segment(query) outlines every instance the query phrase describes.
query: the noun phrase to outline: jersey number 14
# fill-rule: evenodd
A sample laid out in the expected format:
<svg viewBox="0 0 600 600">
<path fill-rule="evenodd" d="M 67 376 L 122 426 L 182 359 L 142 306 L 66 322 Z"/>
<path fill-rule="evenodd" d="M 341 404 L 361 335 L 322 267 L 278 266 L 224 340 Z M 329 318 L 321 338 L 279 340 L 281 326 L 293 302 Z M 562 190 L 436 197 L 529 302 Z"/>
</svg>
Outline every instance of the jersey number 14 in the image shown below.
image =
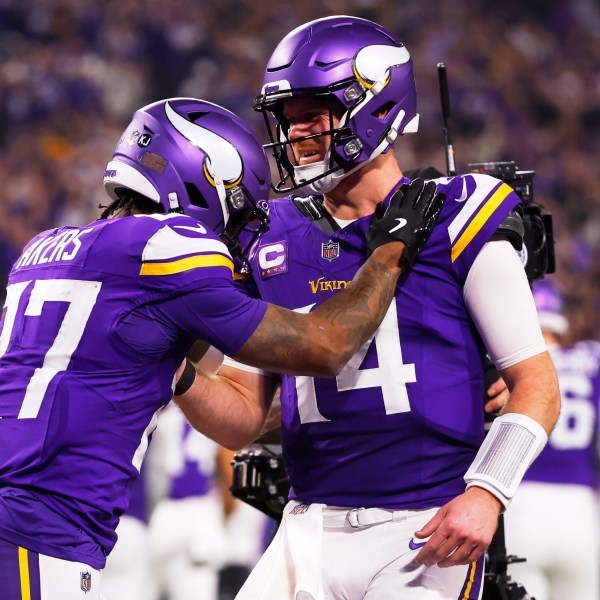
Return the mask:
<svg viewBox="0 0 600 600">
<path fill-rule="evenodd" d="M 345 366 L 336 378 L 338 392 L 369 388 L 381 388 L 386 415 L 411 411 L 406 384 L 417 382 L 414 363 L 403 364 L 403 360 L 395 301 L 393 301 L 373 338 L 378 351 L 378 368 L 359 369 L 372 341 L 367 341 Z M 314 378 L 305 376 L 296 377 L 296 386 L 300 419 L 303 424 L 330 420 L 321 414 L 318 407 Z M 314 304 L 297 311 L 308 313 Z"/>
</svg>

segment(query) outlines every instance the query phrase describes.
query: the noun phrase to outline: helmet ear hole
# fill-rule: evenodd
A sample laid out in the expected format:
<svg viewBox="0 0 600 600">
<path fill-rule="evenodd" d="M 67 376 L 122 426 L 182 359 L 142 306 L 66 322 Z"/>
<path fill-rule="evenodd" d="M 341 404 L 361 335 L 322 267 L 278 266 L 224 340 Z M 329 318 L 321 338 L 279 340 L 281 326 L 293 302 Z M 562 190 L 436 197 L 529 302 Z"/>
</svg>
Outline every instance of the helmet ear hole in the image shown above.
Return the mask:
<svg viewBox="0 0 600 600">
<path fill-rule="evenodd" d="M 373 117 L 377 118 L 384 121 L 387 116 L 393 109 L 395 104 L 393 101 L 389 101 L 379 108 L 375 110 L 371 113 Z"/>
<path fill-rule="evenodd" d="M 190 182 L 185 182 L 184 184 L 190 203 L 196 206 L 201 208 L 208 209 L 209 206 L 204 197 L 198 188 L 194 183 Z"/>
</svg>

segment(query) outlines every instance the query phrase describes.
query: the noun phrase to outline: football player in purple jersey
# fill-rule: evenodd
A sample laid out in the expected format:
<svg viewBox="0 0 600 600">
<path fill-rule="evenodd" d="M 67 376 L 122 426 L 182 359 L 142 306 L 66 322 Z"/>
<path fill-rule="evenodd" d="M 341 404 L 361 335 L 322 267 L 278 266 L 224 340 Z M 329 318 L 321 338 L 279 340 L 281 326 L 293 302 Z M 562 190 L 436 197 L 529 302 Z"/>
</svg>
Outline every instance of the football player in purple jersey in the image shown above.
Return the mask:
<svg viewBox="0 0 600 600">
<path fill-rule="evenodd" d="M 528 471 L 513 504 L 505 516 L 506 542 L 508 553 L 526 558 L 526 562 L 510 564 L 509 571 L 536 600 L 561 600 L 567 598 L 582 600 L 600 600 L 600 525 L 598 515 L 598 468 L 600 389 L 600 344 L 596 341 L 582 341 L 572 344 L 565 344 L 568 333 L 568 322 L 564 313 L 564 301 L 560 288 L 549 279 L 534 284 L 534 296 L 544 337 L 557 370 L 562 398 L 561 414 L 545 448 Z"/>
<path fill-rule="evenodd" d="M 520 199 L 508 185 L 486 174 L 436 178 L 437 190 L 447 196 L 441 215 L 412 269 L 402 277 L 395 298 L 379 329 L 335 377 L 279 376 L 226 363 L 217 379 L 198 376 L 192 389 L 178 399 L 182 406 L 204 396 L 187 415 L 210 436 L 236 449 L 258 434 L 277 384 L 281 384 L 282 451 L 292 491 L 277 535 L 238 595 L 238 600 L 360 599 L 466 599 L 481 597 L 485 551 L 494 533 L 500 511 L 507 507 L 527 467 L 545 444 L 559 413 L 559 394 L 555 372 L 540 330 L 527 278 L 515 248 L 521 241 L 509 225 Z M 267 119 L 280 178 L 274 187 L 281 192 L 306 189 L 269 203 L 270 228 L 255 243 L 251 256 L 253 293 L 304 314 L 347 287 L 365 258 L 369 221 L 407 180 L 391 147 L 398 136 L 417 131 L 416 91 L 411 58 L 405 46 L 381 26 L 359 18 L 340 16 L 318 19 L 295 29 L 280 42 L 268 62 L 261 92 L 254 105 Z M 503 415 L 496 420 L 484 443 L 483 380 L 485 347 L 508 384 L 510 396 Z"/>
<path fill-rule="evenodd" d="M 125 509 L 160 409 L 193 382 L 194 369 L 188 365 L 174 389 L 175 373 L 197 339 L 256 366 L 306 375 L 335 375 L 378 327 L 393 296 L 398 276 L 413 262 L 443 204 L 443 197 L 422 182 L 404 188 L 387 212 L 372 221 L 369 246 L 372 255 L 349 289 L 306 316 L 245 296 L 233 283 L 233 259 L 246 260 L 236 238 L 242 229 L 252 236 L 267 227 L 268 219 L 259 202 L 268 195 L 270 171 L 264 151 L 252 133 L 235 115 L 216 105 L 195 99 L 176 98 L 153 103 L 137 111 L 121 137 L 103 178 L 106 189 L 113 200 L 100 219 L 84 227 L 63 227 L 39 233 L 25 248 L 11 270 L 0 327 L 0 594 L 3 600 L 100 599 L 99 573 L 116 540 L 115 529 Z M 393 231 L 398 218 L 406 225 Z"/>
</svg>

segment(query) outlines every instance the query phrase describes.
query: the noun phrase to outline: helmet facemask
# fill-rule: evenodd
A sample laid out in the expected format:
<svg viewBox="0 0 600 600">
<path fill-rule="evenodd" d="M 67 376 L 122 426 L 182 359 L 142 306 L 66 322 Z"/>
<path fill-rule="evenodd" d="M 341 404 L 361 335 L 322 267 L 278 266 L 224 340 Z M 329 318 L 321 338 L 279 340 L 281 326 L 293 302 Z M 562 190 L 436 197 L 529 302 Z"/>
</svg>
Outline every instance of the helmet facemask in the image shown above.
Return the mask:
<svg viewBox="0 0 600 600">
<path fill-rule="evenodd" d="M 279 169 L 280 181 L 274 188 L 279 193 L 307 185 L 319 193 L 331 190 L 344 178 L 389 149 L 398 135 L 417 132 L 419 118 L 416 108 L 416 88 L 410 55 L 402 43 L 380 26 L 364 19 L 346 16 L 335 16 L 315 20 L 293 30 L 280 42 L 269 60 L 263 81 L 262 92 L 256 99 L 253 109 L 263 112 L 271 142 L 266 146 L 272 150 Z M 295 170 L 286 148 L 292 140 L 287 140 L 285 124 L 277 113 L 279 105 L 291 99 L 301 97 L 326 100 L 329 107 L 341 106 L 339 123 L 335 129 L 330 116 L 330 130 L 319 135 L 330 135 L 331 144 L 323 164 Z M 280 125 L 274 136 L 267 112 L 271 112 Z"/>
<path fill-rule="evenodd" d="M 237 204 L 241 209 L 230 213 L 223 231 L 219 236 L 228 249 L 233 259 L 235 275 L 243 278 L 251 273 L 252 269 L 248 259 L 250 249 L 261 233 L 267 232 L 269 228 L 268 205 L 266 200 L 260 201 L 252 208 L 245 206 L 243 197 L 239 198 L 239 194 L 247 193 L 239 187 L 233 195 L 228 195 L 228 202 L 233 205 Z M 244 245 L 239 241 L 243 233 Z"/>
<path fill-rule="evenodd" d="M 315 193 L 325 193 L 335 187 L 340 179 L 349 174 L 348 169 L 352 168 L 352 158 L 360 151 L 361 145 L 350 129 L 342 124 L 348 113 L 330 89 L 317 93 L 311 90 L 304 94 L 300 92 L 294 94 L 294 98 L 305 97 L 322 101 L 327 111 L 329 126 L 321 132 L 292 138 L 288 138 L 289 124 L 283 113 L 283 101 L 264 103 L 263 96 L 257 97 L 254 109 L 262 112 L 271 142 L 263 146 L 267 150 L 271 150 L 277 165 L 279 176 L 279 182 L 271 187 L 278 193 L 288 192 L 299 188 L 308 187 Z M 295 164 L 292 146 L 297 143 L 326 136 L 331 139 L 324 160 L 304 165 Z M 339 147 L 344 148 L 344 157 L 339 152 Z M 338 125 L 334 125 L 337 117 Z"/>
</svg>

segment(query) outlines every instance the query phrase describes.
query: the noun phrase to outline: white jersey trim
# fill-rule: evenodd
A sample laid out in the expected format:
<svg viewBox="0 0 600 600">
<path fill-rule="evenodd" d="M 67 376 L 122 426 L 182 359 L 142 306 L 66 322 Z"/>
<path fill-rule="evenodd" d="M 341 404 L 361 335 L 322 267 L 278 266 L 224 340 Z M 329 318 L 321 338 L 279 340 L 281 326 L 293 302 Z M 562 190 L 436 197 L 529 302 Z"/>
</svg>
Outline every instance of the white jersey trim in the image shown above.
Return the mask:
<svg viewBox="0 0 600 600">
<path fill-rule="evenodd" d="M 470 175 L 476 181 L 476 187 L 473 193 L 465 202 L 463 207 L 448 227 L 448 231 L 451 243 L 453 243 L 468 221 L 471 217 L 488 198 L 494 188 L 499 186 L 502 183 L 497 179 L 487 176 L 474 174 Z M 466 189 L 467 183 L 464 175 L 463 177 L 463 194 L 466 200 Z M 463 200 L 462 195 L 460 199 L 454 199 L 458 202 Z"/>
<path fill-rule="evenodd" d="M 142 258 L 143 261 L 149 261 L 168 260 L 180 258 L 184 256 L 193 255 L 204 253 L 216 253 L 231 257 L 225 244 L 215 239 L 203 237 L 192 237 L 178 234 L 170 225 L 161 229 L 154 234 L 148 241 L 143 251 Z M 203 235 L 207 233 L 205 228 L 201 224 L 197 223 L 196 230 L 198 234 Z M 181 225 L 182 229 L 194 231 L 194 227 L 190 227 Z"/>
</svg>

